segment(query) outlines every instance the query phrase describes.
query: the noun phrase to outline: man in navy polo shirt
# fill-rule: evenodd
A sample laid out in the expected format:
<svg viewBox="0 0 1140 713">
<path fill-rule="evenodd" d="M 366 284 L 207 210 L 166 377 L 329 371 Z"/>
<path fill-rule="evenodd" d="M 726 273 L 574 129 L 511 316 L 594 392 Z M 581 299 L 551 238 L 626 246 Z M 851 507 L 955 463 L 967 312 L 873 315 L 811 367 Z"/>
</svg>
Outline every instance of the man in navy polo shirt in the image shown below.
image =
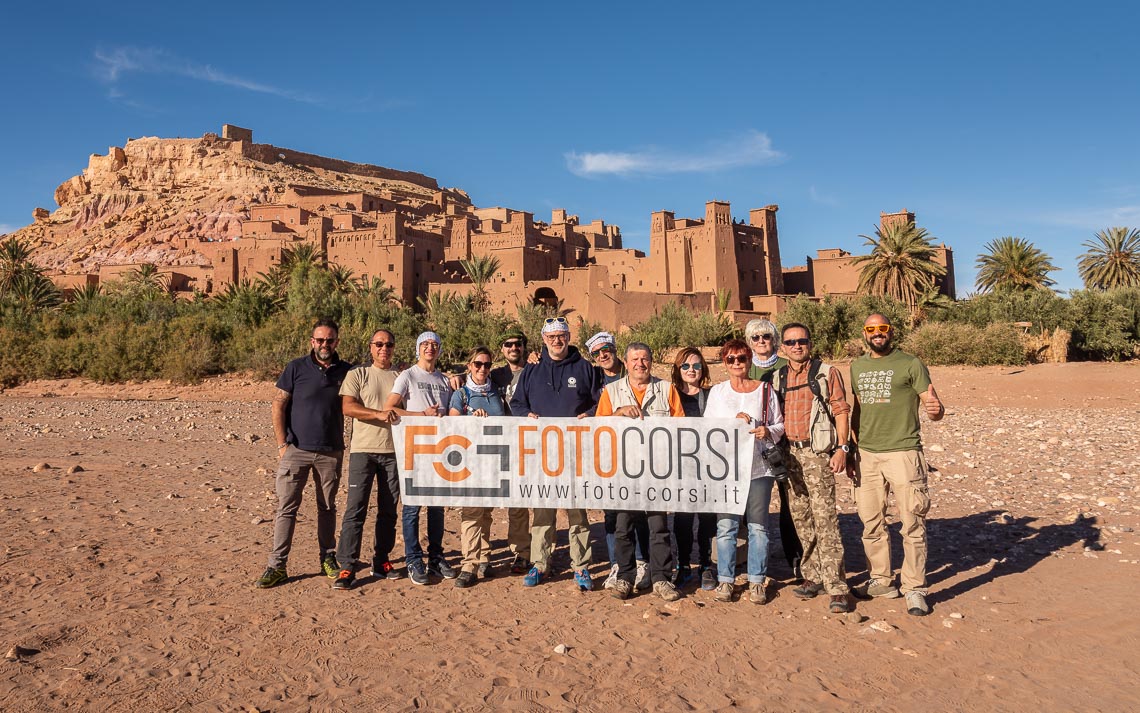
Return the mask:
<svg viewBox="0 0 1140 713">
<path fill-rule="evenodd" d="M 266 571 L 255 583 L 260 588 L 274 587 L 287 579 L 286 565 L 291 546 L 296 519 L 309 473 L 313 474 L 317 504 L 317 530 L 322 571 L 328 578 L 336 578 L 340 570 L 335 555 L 336 498 L 344 446 L 344 429 L 340 388 L 350 368 L 336 353 L 339 327 L 333 320 L 319 320 L 313 328 L 310 354 L 289 362 L 276 383 L 277 393 L 272 404 L 272 417 L 279 458 L 276 480 L 278 503 L 274 526 L 274 540 Z"/>
</svg>

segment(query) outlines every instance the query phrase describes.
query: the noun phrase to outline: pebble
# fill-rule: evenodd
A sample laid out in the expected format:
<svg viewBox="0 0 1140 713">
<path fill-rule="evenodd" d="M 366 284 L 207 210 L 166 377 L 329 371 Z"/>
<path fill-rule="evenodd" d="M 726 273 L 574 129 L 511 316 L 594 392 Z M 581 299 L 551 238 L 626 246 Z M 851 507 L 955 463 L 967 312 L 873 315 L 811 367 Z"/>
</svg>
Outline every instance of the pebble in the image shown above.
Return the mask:
<svg viewBox="0 0 1140 713">
<path fill-rule="evenodd" d="M 953 619 L 963 620 L 966 617 L 962 614 L 957 612 L 953 612 L 948 616 Z"/>
<path fill-rule="evenodd" d="M 78 465 L 72 465 L 65 471 L 69 475 L 84 472 L 86 471 L 82 466 Z"/>
<path fill-rule="evenodd" d="M 45 462 L 40 462 L 33 466 L 32 471 L 38 473 L 52 468 L 52 466 Z"/>
<path fill-rule="evenodd" d="M 861 623 L 868 618 L 857 612 L 849 612 L 844 615 L 845 620 L 849 623 L 853 624 L 857 624 Z"/>
<path fill-rule="evenodd" d="M 267 522 L 264 518 L 258 517 L 256 517 L 252 519 L 251 524 L 256 525 L 263 524 L 261 523 Z"/>
<path fill-rule="evenodd" d="M 954 622 L 950 619 L 944 619 L 942 622 L 943 626 L 947 628 L 953 628 L 954 624 Z"/>
<path fill-rule="evenodd" d="M 553 649 L 555 653 L 560 654 L 566 654 L 570 648 L 564 644 L 558 644 Z"/>
<path fill-rule="evenodd" d="M 9 649 L 5 655 L 5 659 L 11 661 L 18 661 L 26 657 L 34 655 L 37 651 L 33 649 L 24 648 L 18 645 L 14 645 Z"/>
</svg>

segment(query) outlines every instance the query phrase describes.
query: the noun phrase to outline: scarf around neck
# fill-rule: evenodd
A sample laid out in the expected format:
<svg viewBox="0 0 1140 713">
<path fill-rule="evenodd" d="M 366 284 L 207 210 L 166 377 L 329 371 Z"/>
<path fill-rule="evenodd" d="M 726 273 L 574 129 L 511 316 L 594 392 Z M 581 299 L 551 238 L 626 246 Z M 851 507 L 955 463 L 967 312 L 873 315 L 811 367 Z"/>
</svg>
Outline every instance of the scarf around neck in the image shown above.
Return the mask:
<svg viewBox="0 0 1140 713">
<path fill-rule="evenodd" d="M 777 353 L 773 353 L 771 357 L 765 360 L 760 360 L 758 356 L 754 354 L 752 360 L 753 364 L 761 368 L 766 368 L 775 364 L 779 357 Z"/>
<path fill-rule="evenodd" d="M 489 379 L 483 385 L 476 384 L 469 375 L 466 380 L 465 387 L 472 394 L 485 396 L 489 395 L 493 386 Z"/>
</svg>

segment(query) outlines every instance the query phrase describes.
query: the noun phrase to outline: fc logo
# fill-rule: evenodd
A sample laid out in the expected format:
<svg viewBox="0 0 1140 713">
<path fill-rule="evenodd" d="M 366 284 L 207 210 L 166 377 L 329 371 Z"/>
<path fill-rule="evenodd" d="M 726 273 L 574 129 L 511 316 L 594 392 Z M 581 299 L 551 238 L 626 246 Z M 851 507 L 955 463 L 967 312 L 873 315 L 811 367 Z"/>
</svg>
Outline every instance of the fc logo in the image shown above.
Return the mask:
<svg viewBox="0 0 1140 713">
<path fill-rule="evenodd" d="M 455 434 L 436 439 L 439 431 L 438 426 L 409 426 L 405 429 L 405 469 L 410 471 L 414 469 L 416 455 L 443 456 L 432 463 L 433 469 L 438 476 L 451 483 L 459 483 L 471 476 L 472 472 L 464 463 L 469 458 L 468 451 L 474 443 L 465 436 Z M 481 455 L 486 454 L 499 456 L 499 471 L 504 472 L 510 469 L 510 447 L 505 445 L 481 445 L 476 447 L 475 453 Z M 484 426 L 483 431 L 485 436 L 502 436 L 502 426 Z"/>
</svg>

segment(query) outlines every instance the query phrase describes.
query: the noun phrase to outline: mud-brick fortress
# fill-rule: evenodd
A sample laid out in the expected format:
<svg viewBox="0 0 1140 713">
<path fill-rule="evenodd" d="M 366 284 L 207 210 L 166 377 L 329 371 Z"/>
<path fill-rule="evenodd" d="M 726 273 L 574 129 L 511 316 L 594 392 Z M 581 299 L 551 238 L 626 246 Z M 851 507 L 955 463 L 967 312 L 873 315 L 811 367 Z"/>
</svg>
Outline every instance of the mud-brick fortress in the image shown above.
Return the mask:
<svg viewBox="0 0 1140 713">
<path fill-rule="evenodd" d="M 777 314 L 792 295 L 856 294 L 859 273 L 850 252 L 825 248 L 799 266 L 783 267 L 775 204 L 749 210 L 746 218 L 733 216 L 729 202 L 707 201 L 702 217 L 680 218 L 665 209 L 650 214 L 649 253 L 623 247 L 621 229 L 596 218 L 588 223 L 562 209 L 554 209 L 546 222 L 532 213 L 503 207 L 476 208 L 464 190 L 441 188 L 434 179 L 414 173 L 350 163 L 254 143 L 252 130 L 225 124 L 220 136 L 208 134 L 209 148 L 240 155 L 244 160 L 304 167 L 310 174 L 326 176 L 331 172 L 370 177 L 370 188 L 346 190 L 296 180 L 253 199 L 238 216 L 240 235 L 178 237 L 176 246 L 195 259 L 162 268 L 175 291 L 217 293 L 232 284 L 269 272 L 291 250 L 306 242 L 324 252 L 329 263 L 347 268 L 364 284 L 381 277 L 406 305 L 433 292 L 467 293 L 474 288 L 460 261 L 485 256 L 497 257 L 500 267 L 486 287 L 492 308 L 512 312 L 517 304 L 540 302 L 560 306 L 574 317 L 615 329 L 643 320 L 669 301 L 706 311 L 725 299 L 738 319 Z M 936 260 L 948 269 L 939 289 L 954 297 L 953 252 L 943 245 L 937 248 Z M 135 266 L 131 264 L 102 264 L 96 279 L 112 279 Z M 880 213 L 881 224 L 916 221 L 914 212 Z M 82 276 L 60 275 L 60 286 L 70 286 Z M 89 284 L 96 275 L 81 277 Z"/>
</svg>

